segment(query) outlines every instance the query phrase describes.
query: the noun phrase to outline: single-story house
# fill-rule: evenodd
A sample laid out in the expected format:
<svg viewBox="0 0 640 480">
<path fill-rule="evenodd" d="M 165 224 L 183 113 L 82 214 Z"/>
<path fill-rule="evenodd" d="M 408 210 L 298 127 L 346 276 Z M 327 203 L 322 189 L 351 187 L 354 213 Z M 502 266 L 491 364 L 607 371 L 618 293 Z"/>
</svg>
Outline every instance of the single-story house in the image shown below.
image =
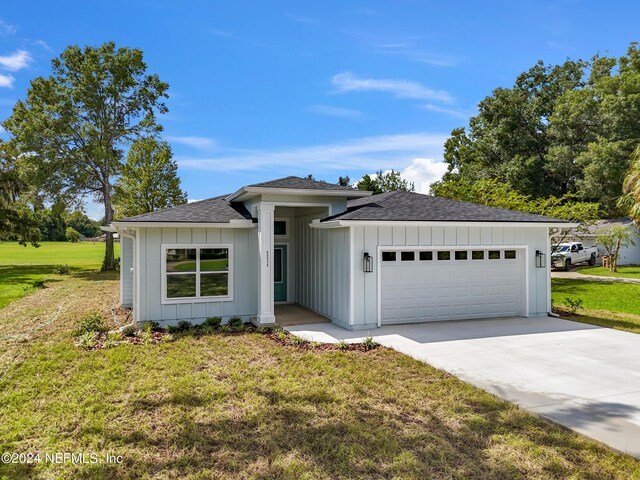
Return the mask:
<svg viewBox="0 0 640 480">
<path fill-rule="evenodd" d="M 121 304 L 132 307 L 136 321 L 151 320 L 167 325 L 184 319 L 196 323 L 213 316 L 237 316 L 262 326 L 277 323 L 275 304 L 294 303 L 328 318 L 345 329 L 370 329 L 386 324 L 518 316 L 546 316 L 551 309 L 549 228 L 575 226 L 561 220 L 403 191 L 397 191 L 371 196 L 371 192 L 297 177 L 289 177 L 242 187 L 234 193 L 113 222 L 113 226 L 121 235 Z"/>
<path fill-rule="evenodd" d="M 630 245 L 619 250 L 618 265 L 640 265 L 640 231 L 635 226 L 630 217 L 599 220 L 585 229 L 585 231 L 580 231 L 573 228 L 564 240 L 567 241 L 581 241 L 585 247 L 598 246 L 600 256 L 607 254 L 603 247 L 597 244 L 597 237 L 611 228 L 617 226 L 628 228 L 632 235 L 632 239 L 635 245 Z"/>
</svg>

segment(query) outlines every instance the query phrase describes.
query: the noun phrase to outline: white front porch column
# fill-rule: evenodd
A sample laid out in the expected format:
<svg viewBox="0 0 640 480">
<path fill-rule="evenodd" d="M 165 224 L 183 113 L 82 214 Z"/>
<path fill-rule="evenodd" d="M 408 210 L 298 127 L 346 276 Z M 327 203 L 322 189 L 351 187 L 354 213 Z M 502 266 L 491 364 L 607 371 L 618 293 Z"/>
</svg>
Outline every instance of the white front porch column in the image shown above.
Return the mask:
<svg viewBox="0 0 640 480">
<path fill-rule="evenodd" d="M 274 304 L 273 252 L 273 234 L 274 214 L 275 206 L 272 204 L 259 203 L 257 207 L 258 219 L 258 237 L 260 262 L 259 273 L 258 306 L 257 325 L 275 325 Z"/>
</svg>

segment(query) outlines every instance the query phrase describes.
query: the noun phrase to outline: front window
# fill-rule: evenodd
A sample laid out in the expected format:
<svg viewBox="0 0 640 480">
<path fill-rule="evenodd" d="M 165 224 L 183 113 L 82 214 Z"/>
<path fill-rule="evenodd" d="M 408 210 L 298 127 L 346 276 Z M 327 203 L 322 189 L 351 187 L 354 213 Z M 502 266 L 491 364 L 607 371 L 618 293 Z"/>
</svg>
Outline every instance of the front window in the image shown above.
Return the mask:
<svg viewBox="0 0 640 480">
<path fill-rule="evenodd" d="M 230 293 L 230 247 L 196 246 L 186 246 L 184 247 L 170 247 L 165 249 L 164 261 L 165 271 L 165 296 L 167 300 L 178 299 L 191 299 L 229 297 Z"/>
</svg>

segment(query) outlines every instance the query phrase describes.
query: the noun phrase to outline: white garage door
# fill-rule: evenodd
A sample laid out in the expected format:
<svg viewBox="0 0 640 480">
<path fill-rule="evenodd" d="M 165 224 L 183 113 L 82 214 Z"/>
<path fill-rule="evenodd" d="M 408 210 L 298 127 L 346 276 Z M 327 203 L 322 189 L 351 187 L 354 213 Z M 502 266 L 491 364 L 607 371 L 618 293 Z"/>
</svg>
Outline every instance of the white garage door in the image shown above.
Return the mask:
<svg viewBox="0 0 640 480">
<path fill-rule="evenodd" d="M 477 249 L 403 250 L 383 249 L 381 253 L 381 320 L 383 324 L 454 320 L 493 317 L 518 316 L 524 315 L 525 254 L 523 249 L 495 249 L 479 247 Z"/>
</svg>

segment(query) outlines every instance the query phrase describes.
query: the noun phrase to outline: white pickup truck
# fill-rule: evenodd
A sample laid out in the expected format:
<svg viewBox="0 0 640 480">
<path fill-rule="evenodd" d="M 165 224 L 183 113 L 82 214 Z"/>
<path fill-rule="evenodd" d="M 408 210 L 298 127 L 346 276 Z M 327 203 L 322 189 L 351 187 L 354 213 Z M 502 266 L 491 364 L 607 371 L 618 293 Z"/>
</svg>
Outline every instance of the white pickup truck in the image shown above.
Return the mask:
<svg viewBox="0 0 640 480">
<path fill-rule="evenodd" d="M 569 242 L 565 243 L 561 243 L 553 247 L 551 258 L 551 268 L 563 268 L 566 272 L 570 270 L 572 265 L 585 262 L 591 266 L 595 265 L 596 260 L 598 256 L 598 248 L 597 246 L 585 248 L 581 242 Z"/>
</svg>

